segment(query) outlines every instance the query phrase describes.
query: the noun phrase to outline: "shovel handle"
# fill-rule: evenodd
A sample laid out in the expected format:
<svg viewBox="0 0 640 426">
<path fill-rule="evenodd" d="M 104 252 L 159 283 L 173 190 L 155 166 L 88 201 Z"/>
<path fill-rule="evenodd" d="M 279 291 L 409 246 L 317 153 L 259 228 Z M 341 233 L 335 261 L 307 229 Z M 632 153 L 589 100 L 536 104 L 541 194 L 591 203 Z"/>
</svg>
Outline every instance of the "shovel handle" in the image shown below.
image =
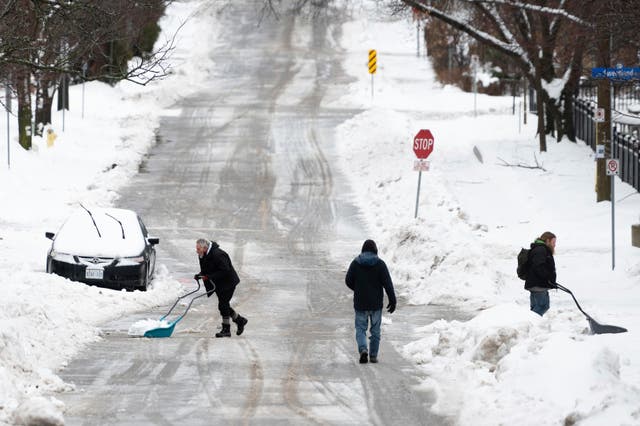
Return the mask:
<svg viewBox="0 0 640 426">
<path fill-rule="evenodd" d="M 176 306 L 180 300 L 190 295 L 195 293 L 199 290 L 201 286 L 200 281 L 199 279 L 195 279 L 198 285 L 196 289 L 181 296 L 177 298 L 173 305 L 170 309 L 164 316 L 160 318 L 160 322 L 161 321 L 167 317 L 172 311 Z"/>
<path fill-rule="evenodd" d="M 557 289 L 558 289 L 571 295 L 579 310 L 590 320 L 592 320 L 592 318 L 585 312 L 583 310 L 579 304 L 577 300 L 571 291 L 567 288 L 563 286 L 558 283 L 555 283 Z"/>
<path fill-rule="evenodd" d="M 202 293 L 204 294 L 201 294 L 192 298 L 189 303 L 184 313 L 174 321 L 174 324 L 178 322 L 186 315 L 190 308 L 192 304 L 195 300 L 204 296 L 208 294 L 206 293 Z"/>
</svg>

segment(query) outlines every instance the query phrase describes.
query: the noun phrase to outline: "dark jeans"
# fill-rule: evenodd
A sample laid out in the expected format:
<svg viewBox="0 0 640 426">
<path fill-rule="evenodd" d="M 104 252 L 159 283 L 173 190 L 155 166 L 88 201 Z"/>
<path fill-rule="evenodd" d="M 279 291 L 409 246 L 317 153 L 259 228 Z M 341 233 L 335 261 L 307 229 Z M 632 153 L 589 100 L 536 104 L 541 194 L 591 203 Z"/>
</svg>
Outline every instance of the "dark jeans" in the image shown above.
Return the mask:
<svg viewBox="0 0 640 426">
<path fill-rule="evenodd" d="M 548 291 L 530 291 L 530 302 L 531 310 L 540 315 L 541 317 L 549 309 L 550 303 Z"/>
<path fill-rule="evenodd" d="M 216 289 L 216 293 L 218 298 L 218 308 L 220 313 L 223 318 L 229 318 L 233 316 L 234 310 L 230 306 L 230 301 L 232 297 L 235 290 L 235 286 L 228 289 Z"/>
</svg>

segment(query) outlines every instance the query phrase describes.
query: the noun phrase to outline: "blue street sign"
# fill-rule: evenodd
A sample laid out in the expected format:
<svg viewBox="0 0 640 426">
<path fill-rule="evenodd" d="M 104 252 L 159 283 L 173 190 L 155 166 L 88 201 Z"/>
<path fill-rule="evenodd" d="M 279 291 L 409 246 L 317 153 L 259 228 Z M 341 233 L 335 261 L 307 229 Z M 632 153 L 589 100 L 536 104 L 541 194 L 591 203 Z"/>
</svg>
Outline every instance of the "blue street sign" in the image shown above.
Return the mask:
<svg viewBox="0 0 640 426">
<path fill-rule="evenodd" d="M 611 80 L 640 80 L 640 67 L 630 68 L 632 67 L 608 68 L 601 67 L 597 68 L 592 68 L 591 73 L 592 78 L 597 79 L 605 78 Z"/>
</svg>

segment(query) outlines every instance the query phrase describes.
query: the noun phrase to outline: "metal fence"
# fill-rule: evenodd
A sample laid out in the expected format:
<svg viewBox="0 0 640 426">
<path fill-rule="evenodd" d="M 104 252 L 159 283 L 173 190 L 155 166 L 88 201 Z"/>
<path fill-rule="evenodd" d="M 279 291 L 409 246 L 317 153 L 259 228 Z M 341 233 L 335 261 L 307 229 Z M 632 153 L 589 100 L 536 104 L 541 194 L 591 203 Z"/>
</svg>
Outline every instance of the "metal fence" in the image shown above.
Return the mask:
<svg viewBox="0 0 640 426">
<path fill-rule="evenodd" d="M 612 149 L 612 157 L 619 159 L 620 165 L 619 177 L 625 182 L 633 186 L 636 190 L 640 191 L 640 141 L 639 137 L 640 127 L 640 118 L 634 119 L 629 115 L 618 114 L 614 119 Z M 574 124 L 577 137 L 582 140 L 595 151 L 596 147 L 596 124 L 594 119 L 596 104 L 593 90 L 589 96 L 586 92 L 585 96 L 576 98 L 574 102 Z M 618 106 L 613 108 L 619 111 L 626 102 L 630 102 L 625 95 L 620 98 L 614 97 Z M 616 95 L 620 93 L 616 89 Z"/>
</svg>

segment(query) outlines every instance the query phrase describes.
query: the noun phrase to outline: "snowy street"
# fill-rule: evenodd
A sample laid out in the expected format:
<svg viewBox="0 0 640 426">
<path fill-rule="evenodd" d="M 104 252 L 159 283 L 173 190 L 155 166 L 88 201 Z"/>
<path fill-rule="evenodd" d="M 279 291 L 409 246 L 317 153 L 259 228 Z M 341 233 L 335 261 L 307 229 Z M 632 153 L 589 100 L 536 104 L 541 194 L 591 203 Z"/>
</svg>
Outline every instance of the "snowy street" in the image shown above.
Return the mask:
<svg viewBox="0 0 640 426">
<path fill-rule="evenodd" d="M 430 418 L 429 423 L 444 424 L 447 420 L 429 414 L 430 394 L 410 390 L 418 384 L 415 370 L 389 342 L 408 343 L 407 311 L 390 317 L 400 325 L 388 327 L 378 365 L 358 366 L 354 338 L 352 301 L 343 279 L 348 262 L 359 252 L 365 230 L 347 188 L 345 176 L 336 168 L 335 128 L 360 111 L 323 108 L 322 102 L 336 97 L 335 83 L 348 79 L 341 67 L 342 56 L 331 41 L 339 36 L 340 25 L 313 24 L 287 16 L 278 21 L 267 18 L 257 30 L 252 6 L 237 6 L 225 14 L 219 44 L 226 47 L 210 46 L 216 58 L 216 68 L 202 89 L 171 107 L 176 115 L 161 117 L 157 146 L 152 149 L 140 172 L 121 193 L 116 205 L 136 210 L 145 218 L 150 232 L 162 240 L 160 261 L 177 277 L 191 277 L 198 269 L 194 242 L 201 237 L 214 239 L 229 253 L 241 278 L 231 306 L 250 320 L 243 336 L 224 340 L 212 337 L 221 325 L 215 298 L 197 300 L 170 339 L 136 339 L 125 335 L 132 318 L 108 324 L 105 339 L 75 359 L 61 374 L 63 380 L 76 384 L 79 391 L 61 395 L 67 424 L 209 424 L 221 422 L 348 424 L 418 424 Z M 434 321 L 447 312 L 428 311 Z M 160 307 L 150 317 L 161 316 L 166 307 Z M 190 278 L 183 281 L 188 288 L 196 284 Z"/>
<path fill-rule="evenodd" d="M 640 249 L 631 245 L 630 227 L 640 222 L 640 192 L 615 178 L 615 270 L 612 266 L 611 202 L 594 202 L 594 152 L 583 143 L 547 137 L 547 152 L 539 152 L 535 115 L 529 112 L 524 125 L 522 97 L 476 95 L 438 81 L 430 57 L 416 53 L 416 23 L 409 12 L 393 15 L 376 0 L 338 1 L 318 15 L 263 14 L 253 1 L 184 0 L 173 2 L 159 22 L 162 32 L 158 43 L 175 38 L 171 74 L 144 87 L 124 81 L 112 86 L 97 81 L 70 87 L 70 111 L 53 113 L 54 145 L 35 135 L 31 151 L 22 150 L 17 141 L 17 116 L 0 114 L 0 127 L 10 132 L 10 148 L 0 142 L 0 425 L 208 425 L 212 424 L 449 425 L 640 425 L 640 354 Z M 44 270 L 51 239 L 77 204 L 136 210 L 152 237 L 158 237 L 156 273 L 148 291 L 115 291 L 73 282 Z M 161 318 L 177 297 L 195 289 L 194 275 L 199 269 L 195 245 L 198 238 L 214 239 L 229 255 L 241 279 L 230 305 L 249 320 L 243 335 L 215 339 L 221 321 L 216 297 L 197 299 L 169 338 L 132 337 L 132 325 Z M 344 282 L 348 266 L 368 238 L 374 239 L 393 279 L 399 306 L 391 316 L 383 309 L 380 363 L 359 365 L 354 332 L 353 295 Z M 627 333 L 590 335 L 587 320 L 567 293 L 550 290 L 550 309 L 542 318 L 530 310 L 529 294 L 516 274 L 516 254 L 547 230 L 555 233 L 557 281 L 572 290 L 583 309 L 600 323 L 626 327 Z M 413 137 L 424 128 L 435 136 L 429 169 L 423 172 L 416 218 L 418 173 L 414 169 Z M 377 49 L 377 72 L 372 79 L 367 69 L 368 50 Z M 172 319 L 186 310 L 189 297 L 176 306 Z"/>
</svg>

